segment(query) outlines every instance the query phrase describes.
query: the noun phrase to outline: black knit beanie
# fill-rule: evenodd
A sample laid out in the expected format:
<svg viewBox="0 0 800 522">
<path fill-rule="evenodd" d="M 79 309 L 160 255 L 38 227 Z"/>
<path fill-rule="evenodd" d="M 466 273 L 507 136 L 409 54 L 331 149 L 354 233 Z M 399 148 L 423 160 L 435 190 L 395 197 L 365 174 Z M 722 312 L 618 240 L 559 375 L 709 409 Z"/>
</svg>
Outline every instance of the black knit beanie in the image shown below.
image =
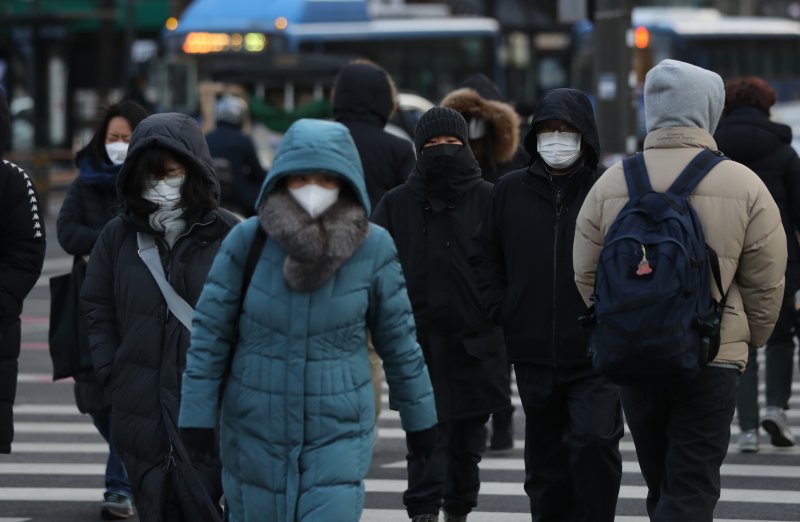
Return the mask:
<svg viewBox="0 0 800 522">
<path fill-rule="evenodd" d="M 425 143 L 432 138 L 439 136 L 452 136 L 457 138 L 465 144 L 468 144 L 468 126 L 466 121 L 460 113 L 452 109 L 445 107 L 434 107 L 427 111 L 420 119 L 416 125 L 414 139 L 417 152 L 421 151 Z"/>
</svg>

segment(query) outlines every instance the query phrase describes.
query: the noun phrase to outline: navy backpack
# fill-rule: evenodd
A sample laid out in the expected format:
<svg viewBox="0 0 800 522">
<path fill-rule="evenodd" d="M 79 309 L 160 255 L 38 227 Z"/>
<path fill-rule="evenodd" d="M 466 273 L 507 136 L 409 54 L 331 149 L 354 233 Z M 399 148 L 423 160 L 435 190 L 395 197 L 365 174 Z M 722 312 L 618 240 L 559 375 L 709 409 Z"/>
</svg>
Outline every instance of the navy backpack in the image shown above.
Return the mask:
<svg viewBox="0 0 800 522">
<path fill-rule="evenodd" d="M 592 352 L 593 366 L 611 381 L 622 384 L 692 377 L 718 353 L 720 326 L 726 298 L 722 289 L 718 259 L 715 252 L 706 244 L 701 224 L 688 199 L 690 193 L 710 170 L 727 157 L 705 149 L 691 161 L 665 193 L 653 192 L 647 173 L 642 153 L 624 159 L 623 166 L 630 199 L 609 228 L 599 259 L 595 283 Z M 718 303 L 711 296 L 710 272 L 723 299 Z"/>
</svg>

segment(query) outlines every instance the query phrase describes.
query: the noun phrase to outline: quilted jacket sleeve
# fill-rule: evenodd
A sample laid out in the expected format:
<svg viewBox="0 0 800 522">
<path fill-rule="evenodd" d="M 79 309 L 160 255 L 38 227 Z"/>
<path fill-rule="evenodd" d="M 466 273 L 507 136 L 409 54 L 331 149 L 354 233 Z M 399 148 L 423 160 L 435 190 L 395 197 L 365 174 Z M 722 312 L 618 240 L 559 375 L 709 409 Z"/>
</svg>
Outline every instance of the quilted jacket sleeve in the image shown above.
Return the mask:
<svg viewBox="0 0 800 522">
<path fill-rule="evenodd" d="M 87 266 L 86 275 L 80 295 L 83 308 L 86 315 L 92 361 L 99 381 L 105 383 L 110 375 L 115 353 L 120 343 L 120 334 L 118 328 L 116 301 L 114 293 L 116 256 L 119 244 L 115 238 L 124 233 L 122 221 L 118 219 L 111 222 L 109 226 L 105 227 L 98 238 Z"/>
<path fill-rule="evenodd" d="M 575 234 L 573 244 L 573 264 L 576 285 L 587 307 L 591 305 L 590 298 L 594 290 L 596 271 L 603 240 L 600 224 L 601 217 L 599 213 L 600 207 L 597 201 L 596 192 L 597 184 L 590 191 L 585 199 L 577 218 Z"/>
<path fill-rule="evenodd" d="M 395 245 L 388 233 L 382 228 L 372 225 L 370 233 L 380 235 L 370 293 L 370 306 L 368 314 L 368 324 L 377 352 L 383 361 L 387 381 L 392 392 L 393 399 L 399 410 L 403 428 L 407 431 L 418 431 L 432 427 L 437 423 L 432 385 L 421 349 L 417 343 L 415 327 L 412 311 Z"/>
<path fill-rule="evenodd" d="M 213 428 L 216 423 L 220 384 L 236 337 L 236 328 L 240 306 L 243 271 L 257 224 L 254 218 L 232 229 L 224 240 L 214 260 L 195 309 L 192 324 L 192 332 L 182 384 L 182 396 L 179 420 L 180 427 Z"/>
<path fill-rule="evenodd" d="M 786 237 L 777 206 L 764 184 L 759 182 L 760 186 L 755 199 L 750 208 L 743 247 L 736 278 L 741 293 L 750 331 L 750 344 L 755 347 L 764 345 L 772 331 L 780 310 L 784 292 L 784 275 L 787 259 Z"/>
</svg>

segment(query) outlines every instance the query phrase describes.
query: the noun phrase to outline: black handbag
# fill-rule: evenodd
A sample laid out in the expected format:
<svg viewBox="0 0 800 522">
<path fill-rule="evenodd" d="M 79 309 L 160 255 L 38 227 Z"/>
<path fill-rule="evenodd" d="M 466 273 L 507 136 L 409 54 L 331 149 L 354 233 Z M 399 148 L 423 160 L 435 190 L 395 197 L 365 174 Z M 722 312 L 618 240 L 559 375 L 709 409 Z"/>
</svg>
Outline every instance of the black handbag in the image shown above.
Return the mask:
<svg viewBox="0 0 800 522">
<path fill-rule="evenodd" d="M 53 366 L 53 380 L 75 376 L 93 369 L 89 347 L 86 319 L 81 310 L 79 299 L 80 292 L 85 276 L 87 263 L 82 256 L 76 256 L 70 273 L 50 278 L 50 306 L 49 351 Z"/>
</svg>

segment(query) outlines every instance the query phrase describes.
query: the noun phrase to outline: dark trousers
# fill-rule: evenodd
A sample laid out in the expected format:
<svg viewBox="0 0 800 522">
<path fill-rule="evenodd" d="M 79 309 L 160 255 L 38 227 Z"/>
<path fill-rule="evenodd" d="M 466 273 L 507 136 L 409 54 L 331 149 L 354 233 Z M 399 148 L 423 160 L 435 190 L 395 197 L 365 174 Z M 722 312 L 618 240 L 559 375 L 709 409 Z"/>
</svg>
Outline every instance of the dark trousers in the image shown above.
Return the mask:
<svg viewBox="0 0 800 522">
<path fill-rule="evenodd" d="M 787 409 L 791 393 L 795 346 L 794 340 L 795 332 L 795 314 L 793 293 L 787 292 L 784 298 L 778 319 L 766 346 L 766 405 Z M 742 431 L 754 430 L 759 427 L 758 387 L 759 383 L 757 355 L 756 348 L 750 348 L 747 366 L 741 378 L 736 406 L 739 425 Z"/>
<path fill-rule="evenodd" d="M 641 471 L 648 487 L 647 510 L 652 522 L 673 522 L 677 521 L 708 522 L 713 521 L 713 512 L 720 495 L 720 467 L 726 455 L 730 439 L 730 425 L 733 416 L 739 377 L 738 370 L 710 366 L 703 369 L 697 377 L 678 381 L 662 386 L 619 386 L 626 419 L 635 445 Z"/>
<path fill-rule="evenodd" d="M 558 369 L 542 366 L 515 364 L 517 386 L 525 414 L 525 490 L 530 500 L 532 522 L 610 522 L 614 520 L 622 473 L 622 468 L 619 441 L 623 435 L 622 412 L 617 388 L 590 368 L 572 369 Z"/>
<path fill-rule="evenodd" d="M 478 464 L 485 444 L 484 424 L 488 421 L 488 414 L 445 422 L 439 424 L 437 444 L 429 457 L 415 454 L 409 448 L 407 458 L 408 488 L 402 497 L 409 516 L 439 512 L 440 508 L 453 515 L 466 515 L 476 506 L 480 484 Z"/>
</svg>

